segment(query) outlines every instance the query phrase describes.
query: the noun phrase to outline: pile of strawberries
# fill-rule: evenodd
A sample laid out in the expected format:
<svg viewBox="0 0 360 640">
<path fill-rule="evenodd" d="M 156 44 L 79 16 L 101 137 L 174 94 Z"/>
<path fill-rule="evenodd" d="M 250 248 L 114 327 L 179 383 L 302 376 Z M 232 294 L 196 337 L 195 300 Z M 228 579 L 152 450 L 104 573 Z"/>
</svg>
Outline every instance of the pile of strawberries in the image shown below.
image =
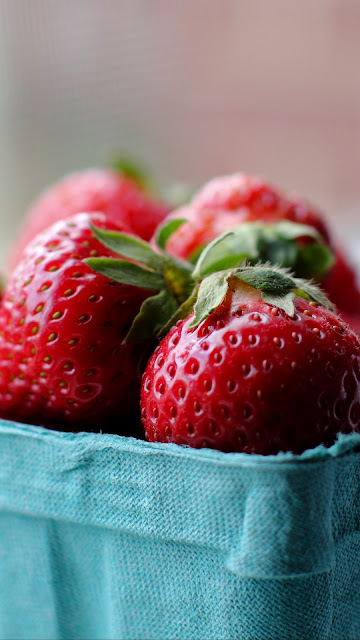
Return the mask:
<svg viewBox="0 0 360 640">
<path fill-rule="evenodd" d="M 176 210 L 154 197 L 136 176 L 108 170 L 90 170 L 68 176 L 45 192 L 30 210 L 10 259 L 10 278 L 0 307 L 0 417 L 62 430 L 78 431 L 93 430 L 142 437 L 148 440 L 266 455 L 284 451 L 299 453 L 318 444 L 331 445 L 340 433 L 360 432 L 360 296 L 354 271 L 332 239 L 323 216 L 304 201 L 290 198 L 258 178 L 241 174 L 214 179 L 198 192 L 188 204 Z"/>
</svg>

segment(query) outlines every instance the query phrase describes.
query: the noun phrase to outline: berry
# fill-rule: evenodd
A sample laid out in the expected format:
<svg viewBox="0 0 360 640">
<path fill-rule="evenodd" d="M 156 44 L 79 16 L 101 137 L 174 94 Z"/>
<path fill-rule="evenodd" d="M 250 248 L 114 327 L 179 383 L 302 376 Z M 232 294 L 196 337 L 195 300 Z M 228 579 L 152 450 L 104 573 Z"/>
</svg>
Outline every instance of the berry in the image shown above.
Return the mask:
<svg viewBox="0 0 360 640">
<path fill-rule="evenodd" d="M 90 428 L 127 433 L 135 433 L 129 422 L 137 415 L 139 396 L 139 376 L 137 371 L 138 345 L 134 343 L 122 343 L 142 303 L 150 294 L 146 290 L 112 281 L 94 271 L 84 262 L 85 258 L 100 256 L 113 257 L 114 253 L 102 245 L 95 237 L 89 225 L 91 221 L 99 227 L 117 228 L 106 220 L 104 214 L 87 214 L 83 213 L 56 223 L 35 239 L 28 247 L 8 285 L 0 311 L 0 413 L 2 417 L 64 429 L 79 430 Z"/>
<path fill-rule="evenodd" d="M 323 280 L 322 285 L 327 292 L 330 298 L 340 310 L 341 314 L 351 314 L 358 317 L 358 323 L 360 320 L 360 294 L 358 286 L 356 274 L 353 268 L 347 262 L 344 255 L 341 251 L 336 251 L 335 255 L 336 259 L 332 268 L 327 277 Z"/>
<path fill-rule="evenodd" d="M 269 223 L 281 220 L 288 220 L 312 226 L 318 230 L 327 241 L 329 235 L 320 214 L 304 202 L 287 198 L 276 189 L 260 178 L 239 173 L 213 179 L 200 190 L 189 205 L 181 208 L 169 215 L 169 219 L 180 218 L 185 218 L 186 222 L 171 236 L 166 247 L 170 253 L 184 259 L 190 259 L 193 255 L 197 255 L 199 250 L 220 234 L 244 222 L 262 221 Z"/>
<path fill-rule="evenodd" d="M 313 227 L 319 232 L 327 244 L 331 244 L 330 234 L 323 218 L 323 214 L 312 206 L 306 201 L 298 199 L 290 198 L 288 207 L 284 216 L 287 220 Z"/>
<path fill-rule="evenodd" d="M 203 247 L 220 234 L 246 222 L 260 221 L 270 223 L 286 220 L 310 226 L 317 230 L 327 245 L 332 244 L 328 229 L 321 213 L 305 201 L 286 196 L 270 185 L 259 178 L 239 173 L 214 179 L 204 186 L 189 205 L 171 213 L 167 219 L 183 219 L 187 220 L 171 236 L 166 246 L 168 252 L 179 257 L 192 260 L 198 256 Z M 335 260 L 327 278 L 318 278 L 330 298 L 340 310 L 355 314 L 360 314 L 360 293 L 353 268 L 339 251 L 335 251 Z M 307 277 L 316 277 L 317 274 L 308 274 Z"/>
<path fill-rule="evenodd" d="M 143 377 L 141 399 L 142 418 L 147 439 L 151 441 L 171 442 L 197 447 L 207 447 L 221 450 L 269 455 L 283 450 L 298 453 L 321 444 L 329 446 L 336 440 L 337 434 L 360 430 L 360 341 L 338 316 L 315 301 L 308 301 L 294 294 L 307 283 L 294 281 L 292 292 L 278 280 L 271 293 L 263 274 L 271 269 L 254 267 L 253 274 L 242 282 L 243 270 L 230 272 L 221 282 L 221 273 L 203 280 L 194 312 L 177 324 L 162 341 L 150 359 Z M 284 300 L 289 295 L 289 308 Z M 252 267 L 245 268 L 249 274 Z"/>
<path fill-rule="evenodd" d="M 115 171 L 96 169 L 87 169 L 67 176 L 47 189 L 38 199 L 29 210 L 22 229 L 10 257 L 10 268 L 14 268 L 21 257 L 25 247 L 32 239 L 36 235 L 55 222 L 69 217 L 81 212 L 102 212 L 122 230 L 148 240 L 158 225 L 169 211 L 167 205 L 148 196 L 132 178 Z"/>
<path fill-rule="evenodd" d="M 360 338 L 360 315 L 352 314 L 342 311 L 341 314 L 341 318 L 348 324 L 352 331 L 354 331 Z"/>
</svg>

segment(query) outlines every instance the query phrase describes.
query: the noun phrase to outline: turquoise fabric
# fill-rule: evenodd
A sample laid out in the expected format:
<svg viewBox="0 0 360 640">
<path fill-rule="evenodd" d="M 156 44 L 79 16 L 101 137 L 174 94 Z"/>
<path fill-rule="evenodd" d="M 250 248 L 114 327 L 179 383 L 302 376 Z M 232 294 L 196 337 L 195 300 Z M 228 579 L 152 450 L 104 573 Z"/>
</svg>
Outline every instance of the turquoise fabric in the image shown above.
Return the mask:
<svg viewBox="0 0 360 640">
<path fill-rule="evenodd" d="M 298 456 L 288 454 L 266 457 L 191 449 L 174 445 L 151 444 L 128 438 L 99 434 L 68 434 L 7 422 L 0 422 L 0 638 L 113 638 L 136 639 L 353 640 L 360 639 L 360 435 L 343 436 L 331 449 L 318 448 Z"/>
</svg>

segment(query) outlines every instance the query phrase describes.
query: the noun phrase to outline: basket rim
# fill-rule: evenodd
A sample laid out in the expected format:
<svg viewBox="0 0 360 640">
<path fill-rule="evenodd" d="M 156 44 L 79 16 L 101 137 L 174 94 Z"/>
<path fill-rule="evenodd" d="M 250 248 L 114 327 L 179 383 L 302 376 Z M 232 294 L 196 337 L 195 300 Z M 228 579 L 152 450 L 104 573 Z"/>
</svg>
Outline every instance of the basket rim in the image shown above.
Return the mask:
<svg viewBox="0 0 360 640">
<path fill-rule="evenodd" d="M 278 454 L 265 456 L 260 454 L 236 453 L 227 453 L 206 448 L 198 449 L 172 443 L 165 443 L 149 442 L 131 437 L 127 437 L 115 434 L 82 431 L 74 433 L 51 430 L 44 427 L 0 419 L 0 437 L 9 436 L 39 440 L 48 444 L 68 447 L 72 445 L 76 447 L 85 448 L 90 447 L 96 450 L 113 449 L 120 452 L 126 452 L 147 456 L 160 455 L 168 457 L 176 457 L 206 463 L 212 463 L 220 466 L 270 468 L 279 465 L 292 467 L 305 464 L 319 464 L 353 453 L 360 453 L 360 433 L 339 434 L 336 442 L 330 448 L 320 445 L 313 449 L 309 449 L 300 454 L 294 454 L 290 452 L 279 452 Z"/>
</svg>

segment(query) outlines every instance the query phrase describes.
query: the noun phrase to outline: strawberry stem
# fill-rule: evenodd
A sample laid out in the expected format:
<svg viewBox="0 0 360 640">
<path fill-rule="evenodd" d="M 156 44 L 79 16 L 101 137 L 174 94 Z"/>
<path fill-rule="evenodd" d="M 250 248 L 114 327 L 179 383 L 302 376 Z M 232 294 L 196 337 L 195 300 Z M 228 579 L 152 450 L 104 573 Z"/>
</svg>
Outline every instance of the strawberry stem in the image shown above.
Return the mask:
<svg viewBox="0 0 360 640">
<path fill-rule="evenodd" d="M 196 302 L 194 306 L 194 317 L 189 327 L 195 327 L 207 317 L 223 302 L 229 290 L 234 290 L 234 281 L 238 280 L 237 288 L 241 289 L 243 285 L 260 291 L 263 301 L 282 310 L 292 318 L 295 312 L 294 301 L 297 296 L 305 297 L 333 310 L 333 306 L 323 292 L 313 283 L 294 277 L 285 269 L 268 265 L 259 264 L 254 266 L 244 265 L 238 268 L 211 274 L 201 281 Z"/>
<path fill-rule="evenodd" d="M 194 267 L 188 262 L 177 259 L 167 253 L 164 248 L 169 237 L 184 223 L 185 219 L 173 219 L 161 227 L 157 235 L 157 250 L 139 238 L 122 233 L 92 227 L 93 233 L 100 242 L 125 259 L 109 258 L 90 258 L 85 261 L 92 269 L 117 282 L 158 292 L 146 299 L 125 340 L 138 340 L 165 333 L 179 319 L 186 316 L 194 309 L 193 327 L 197 325 L 222 303 L 231 285 L 237 280 L 237 287 L 246 286 L 260 291 L 263 301 L 282 309 L 291 317 L 294 313 L 294 298 L 299 295 L 313 300 L 324 306 L 332 308 L 325 294 L 314 284 L 304 279 L 294 277 L 287 269 L 271 265 L 267 258 L 287 264 L 294 268 L 302 264 L 302 271 L 322 271 L 332 263 L 333 257 L 330 250 L 324 243 L 319 233 L 311 227 L 289 222 L 267 225 L 256 223 L 245 223 L 233 230 L 223 234 L 206 246 Z"/>
</svg>

